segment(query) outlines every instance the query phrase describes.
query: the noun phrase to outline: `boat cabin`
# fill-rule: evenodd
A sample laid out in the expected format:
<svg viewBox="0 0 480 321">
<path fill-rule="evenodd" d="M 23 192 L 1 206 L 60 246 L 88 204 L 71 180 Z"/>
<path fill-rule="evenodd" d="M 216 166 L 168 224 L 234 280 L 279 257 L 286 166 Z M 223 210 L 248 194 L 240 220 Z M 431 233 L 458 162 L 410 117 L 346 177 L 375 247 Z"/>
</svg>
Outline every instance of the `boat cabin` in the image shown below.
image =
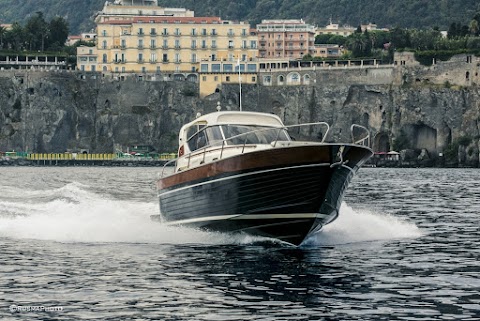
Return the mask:
<svg viewBox="0 0 480 321">
<path fill-rule="evenodd" d="M 273 141 L 290 141 L 290 138 L 282 122 L 277 115 L 253 112 L 225 111 L 221 111 L 201 116 L 181 128 L 179 135 L 179 148 L 178 153 L 179 157 L 178 170 L 193 167 L 208 161 L 214 160 L 231 155 L 238 154 L 239 147 L 241 152 L 245 152 L 245 148 L 250 149 L 268 148 Z M 198 163 L 195 158 L 201 159 Z M 194 157 L 199 154 L 201 157 Z"/>
</svg>

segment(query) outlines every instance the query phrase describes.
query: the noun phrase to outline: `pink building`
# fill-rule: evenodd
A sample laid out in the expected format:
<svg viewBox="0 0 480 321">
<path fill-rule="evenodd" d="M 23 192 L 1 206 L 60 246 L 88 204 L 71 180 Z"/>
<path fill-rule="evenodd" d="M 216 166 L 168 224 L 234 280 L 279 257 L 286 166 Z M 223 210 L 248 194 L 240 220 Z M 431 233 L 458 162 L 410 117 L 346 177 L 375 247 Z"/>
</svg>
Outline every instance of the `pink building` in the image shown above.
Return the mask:
<svg viewBox="0 0 480 321">
<path fill-rule="evenodd" d="M 315 52 L 314 42 L 315 40 L 315 27 L 306 23 L 302 19 L 298 20 L 263 20 L 261 24 L 257 25 L 257 29 L 259 42 L 259 57 L 266 59 L 288 58 L 295 59 L 300 59 L 309 54 L 313 56 Z"/>
</svg>

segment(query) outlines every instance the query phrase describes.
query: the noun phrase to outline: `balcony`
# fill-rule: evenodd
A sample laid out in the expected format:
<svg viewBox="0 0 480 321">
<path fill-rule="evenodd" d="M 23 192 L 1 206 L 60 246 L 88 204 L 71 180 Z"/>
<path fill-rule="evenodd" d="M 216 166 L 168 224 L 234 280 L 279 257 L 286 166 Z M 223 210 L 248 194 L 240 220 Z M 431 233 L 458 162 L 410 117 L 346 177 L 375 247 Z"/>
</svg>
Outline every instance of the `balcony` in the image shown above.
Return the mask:
<svg viewBox="0 0 480 321">
<path fill-rule="evenodd" d="M 197 48 L 197 46 L 195 45 L 191 45 L 191 49 L 196 50 Z"/>
<path fill-rule="evenodd" d="M 194 59 L 193 59 L 189 61 L 191 62 L 190 63 L 194 64 L 198 63 L 198 60 Z"/>
<path fill-rule="evenodd" d="M 149 62 L 153 64 L 157 62 L 157 60 L 155 59 L 150 59 Z"/>
<path fill-rule="evenodd" d="M 169 60 L 168 59 L 164 59 L 163 58 L 162 63 L 169 63 Z"/>
<path fill-rule="evenodd" d="M 157 48 L 156 45 L 152 45 L 151 44 L 150 49 L 156 49 Z"/>
<path fill-rule="evenodd" d="M 150 35 L 153 36 L 157 36 L 157 32 L 153 31 L 155 32 L 150 32 Z"/>
<path fill-rule="evenodd" d="M 168 45 L 164 45 L 163 44 L 162 49 L 169 49 L 169 46 Z"/>
<path fill-rule="evenodd" d="M 217 36 L 218 35 L 217 32 L 212 31 L 210 34 L 210 36 Z"/>
<path fill-rule="evenodd" d="M 233 37 L 235 35 L 234 32 L 228 32 L 227 34 L 228 36 L 232 36 Z"/>
<path fill-rule="evenodd" d="M 182 62 L 179 58 L 179 60 L 175 60 L 175 64 L 180 64 Z"/>
<path fill-rule="evenodd" d="M 167 36 L 170 34 L 167 32 L 162 32 L 162 36 Z"/>
<path fill-rule="evenodd" d="M 138 47 L 138 49 L 144 49 L 144 46 L 139 44 Z"/>
<path fill-rule="evenodd" d="M 176 37 L 181 36 L 181 32 L 178 32 L 174 33 L 174 36 Z"/>
<path fill-rule="evenodd" d="M 181 46 L 179 45 L 175 45 L 175 49 L 181 49 Z"/>
<path fill-rule="evenodd" d="M 146 61 L 143 59 L 139 59 L 138 58 L 137 63 L 142 64 Z"/>
<path fill-rule="evenodd" d="M 146 34 L 143 32 L 139 32 L 136 34 L 140 37 L 142 37 Z"/>
</svg>

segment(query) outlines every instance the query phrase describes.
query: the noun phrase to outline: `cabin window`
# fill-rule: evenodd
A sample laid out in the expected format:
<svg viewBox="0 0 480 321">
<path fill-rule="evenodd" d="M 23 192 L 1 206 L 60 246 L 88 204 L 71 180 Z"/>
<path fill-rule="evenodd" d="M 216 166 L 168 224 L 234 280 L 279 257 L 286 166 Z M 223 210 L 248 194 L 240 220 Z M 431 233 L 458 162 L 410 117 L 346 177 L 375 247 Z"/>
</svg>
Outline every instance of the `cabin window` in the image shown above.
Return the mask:
<svg viewBox="0 0 480 321">
<path fill-rule="evenodd" d="M 277 128 L 262 126 L 240 125 L 222 125 L 221 127 L 226 140 L 228 145 L 254 144 L 269 144 L 274 141 L 289 141 L 289 137 L 285 130 L 281 128 Z"/>
<path fill-rule="evenodd" d="M 219 126 L 205 127 L 205 125 L 194 125 L 187 130 L 187 137 L 189 137 L 187 141 L 190 150 L 193 151 L 204 147 L 211 146 L 222 145 L 223 137 L 221 132 Z"/>
</svg>

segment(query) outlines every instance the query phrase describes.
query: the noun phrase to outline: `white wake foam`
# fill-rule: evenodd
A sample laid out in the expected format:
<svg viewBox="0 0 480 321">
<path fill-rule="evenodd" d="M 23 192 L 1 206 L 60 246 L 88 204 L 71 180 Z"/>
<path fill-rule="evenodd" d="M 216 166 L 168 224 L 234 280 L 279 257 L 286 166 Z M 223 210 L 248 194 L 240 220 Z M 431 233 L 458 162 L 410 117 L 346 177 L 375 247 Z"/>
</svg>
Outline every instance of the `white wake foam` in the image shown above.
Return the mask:
<svg viewBox="0 0 480 321">
<path fill-rule="evenodd" d="M 93 193 L 84 186 L 73 183 L 61 188 L 41 191 L 17 191 L 16 198 L 14 194 L 0 198 L 0 237 L 48 240 L 63 242 L 116 242 L 182 244 L 190 243 L 207 244 L 248 244 L 266 239 L 257 237 L 208 232 L 182 227 L 168 227 L 150 220 L 150 215 L 158 214 L 158 203 L 154 200 L 150 202 L 141 202 L 130 200 L 120 200 Z M 415 225 L 391 216 L 365 212 L 356 213 L 352 208 L 344 204 L 341 209 L 339 218 L 309 240 L 307 244 L 320 245 L 328 245 L 410 237 L 417 237 L 422 234 Z"/>
<path fill-rule="evenodd" d="M 415 224 L 387 214 L 381 214 L 365 211 L 355 211 L 349 206 L 343 203 L 341 207 L 339 217 L 333 222 L 327 225 L 307 242 L 308 245 L 333 245 L 372 241 L 386 240 L 406 238 L 415 238 L 423 235 L 421 231 Z"/>
</svg>

